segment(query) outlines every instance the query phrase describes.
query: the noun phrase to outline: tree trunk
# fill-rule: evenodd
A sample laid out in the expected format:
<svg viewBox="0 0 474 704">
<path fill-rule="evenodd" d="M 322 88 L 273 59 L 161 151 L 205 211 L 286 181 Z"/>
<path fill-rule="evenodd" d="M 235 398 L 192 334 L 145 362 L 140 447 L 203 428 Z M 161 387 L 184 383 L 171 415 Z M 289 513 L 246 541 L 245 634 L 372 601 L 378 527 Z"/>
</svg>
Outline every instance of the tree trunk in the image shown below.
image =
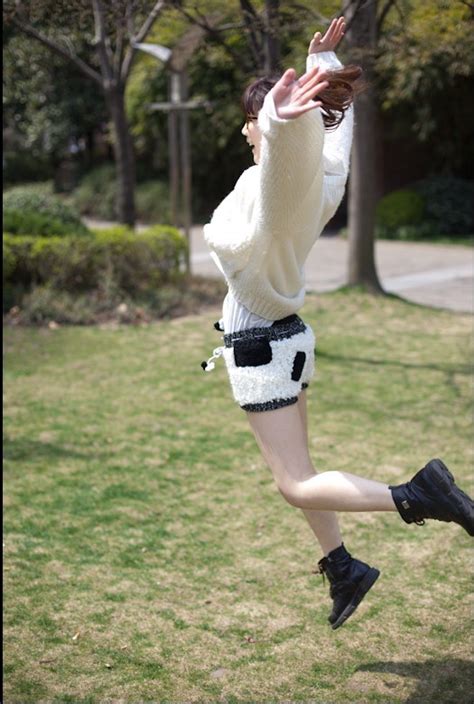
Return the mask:
<svg viewBox="0 0 474 704">
<path fill-rule="evenodd" d="M 114 134 L 113 144 L 116 164 L 118 189 L 117 198 L 117 211 L 120 222 L 134 228 L 136 218 L 134 197 L 135 183 L 135 159 L 133 145 L 125 110 L 125 91 L 123 87 L 109 89 L 106 94 L 107 102 L 112 119 Z"/>
<path fill-rule="evenodd" d="M 351 23 L 348 33 L 348 38 L 352 51 L 351 59 L 363 68 L 366 87 L 355 99 L 354 108 L 354 137 L 349 188 L 349 247 L 348 280 L 349 285 L 361 285 L 374 292 L 383 292 L 376 270 L 374 246 L 375 210 L 378 190 L 377 185 L 377 107 L 374 83 L 374 72 L 373 68 L 376 39 L 376 20 L 377 0 L 369 0 L 356 10 L 353 17 L 347 16 Z"/>
</svg>

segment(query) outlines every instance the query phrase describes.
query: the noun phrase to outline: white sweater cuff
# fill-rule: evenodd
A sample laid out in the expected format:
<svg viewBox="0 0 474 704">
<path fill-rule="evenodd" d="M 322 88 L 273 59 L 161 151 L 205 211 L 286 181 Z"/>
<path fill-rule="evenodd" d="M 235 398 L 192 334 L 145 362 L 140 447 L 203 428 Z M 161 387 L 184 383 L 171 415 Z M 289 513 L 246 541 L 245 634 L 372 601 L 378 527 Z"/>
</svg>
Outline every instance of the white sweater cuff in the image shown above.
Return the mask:
<svg viewBox="0 0 474 704">
<path fill-rule="evenodd" d="M 259 114 L 259 125 L 262 130 L 262 122 L 263 124 L 263 131 L 265 131 L 269 128 L 271 120 L 272 121 L 283 123 L 287 123 L 293 121 L 293 120 L 283 118 L 279 117 L 276 108 L 273 97 L 270 90 L 265 97 L 261 112 Z"/>
<path fill-rule="evenodd" d="M 323 69 L 333 70 L 342 68 L 342 64 L 333 51 L 328 51 L 324 52 L 321 52 L 308 55 L 306 61 L 306 70 L 308 71 L 317 66 Z"/>
</svg>

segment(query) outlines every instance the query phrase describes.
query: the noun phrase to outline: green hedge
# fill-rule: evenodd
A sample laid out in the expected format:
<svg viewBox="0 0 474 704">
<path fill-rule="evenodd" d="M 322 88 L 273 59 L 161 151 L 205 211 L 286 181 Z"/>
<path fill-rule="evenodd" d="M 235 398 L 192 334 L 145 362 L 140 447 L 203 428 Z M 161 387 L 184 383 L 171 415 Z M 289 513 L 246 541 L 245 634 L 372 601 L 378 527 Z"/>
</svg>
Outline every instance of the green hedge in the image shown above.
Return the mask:
<svg viewBox="0 0 474 704">
<path fill-rule="evenodd" d="M 446 235 L 471 235 L 474 231 L 474 182 L 449 176 L 436 176 L 425 179 L 413 185 L 424 201 L 424 219 Z"/>
<path fill-rule="evenodd" d="M 385 196 L 378 202 L 376 210 L 376 223 L 377 235 L 380 237 L 390 238 L 397 237 L 397 233 L 400 228 L 416 226 L 420 225 L 423 219 L 424 203 L 423 198 L 417 192 L 406 189 L 394 191 Z"/>
<path fill-rule="evenodd" d="M 378 202 L 376 212 L 376 236 L 382 238 L 408 240 L 434 240 L 455 235 L 460 239 L 471 236 L 474 231 L 474 183 L 466 180 L 447 176 L 438 176 L 425 179 L 414 184 L 411 189 L 400 189 L 387 194 Z"/>
<path fill-rule="evenodd" d="M 121 291 L 132 296 L 180 279 L 182 267 L 187 247 L 185 239 L 174 227 L 157 226 L 140 233 L 135 233 L 124 226 L 94 232 L 91 237 L 70 236 L 66 237 L 35 237 L 4 234 L 3 244 L 4 282 L 10 291 L 19 287 L 25 292 L 38 285 L 46 285 L 59 291 L 74 293 L 94 290 L 105 291 L 112 289 Z"/>
<path fill-rule="evenodd" d="M 81 220 L 79 212 L 73 207 L 67 204 L 60 198 L 52 193 L 45 187 L 34 184 L 11 188 L 3 193 L 3 229 L 11 234 L 39 236 L 46 237 L 50 236 L 85 235 L 91 234 Z"/>
<path fill-rule="evenodd" d="M 82 214 L 106 220 L 117 220 L 116 205 L 117 187 L 115 167 L 113 165 L 105 164 L 89 172 L 81 181 L 79 185 L 72 194 L 72 199 L 78 211 Z M 162 181 L 151 180 L 136 184 L 135 193 L 135 203 L 137 218 L 143 222 L 171 222 L 170 203 L 168 184 Z"/>
</svg>

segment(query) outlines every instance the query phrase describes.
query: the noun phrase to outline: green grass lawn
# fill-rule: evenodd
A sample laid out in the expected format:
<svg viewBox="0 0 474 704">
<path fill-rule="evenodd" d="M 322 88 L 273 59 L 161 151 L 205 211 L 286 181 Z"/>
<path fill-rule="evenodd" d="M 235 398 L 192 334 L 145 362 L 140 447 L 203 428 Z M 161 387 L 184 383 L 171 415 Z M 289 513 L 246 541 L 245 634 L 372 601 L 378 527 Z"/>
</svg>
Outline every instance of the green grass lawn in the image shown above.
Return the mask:
<svg viewBox="0 0 474 704">
<path fill-rule="evenodd" d="M 204 374 L 199 365 L 222 340 L 212 326 L 217 311 L 138 327 L 119 326 L 47 329 L 7 328 L 5 334 L 4 638 L 4 702 L 189 702 L 426 703 L 472 703 L 473 669 L 468 638 L 471 631 L 469 537 L 458 525 L 430 522 L 424 527 L 404 524 L 397 514 L 340 514 L 346 545 L 354 554 L 380 568 L 382 576 L 352 619 L 335 632 L 326 623 L 330 605 L 327 586 L 312 572 L 321 554 L 302 513 L 284 502 L 260 456 L 244 414 L 233 402 L 222 359 L 212 374 Z M 317 335 L 317 374 L 308 391 L 309 436 L 316 469 L 346 470 L 393 483 L 403 481 L 433 456 L 443 456 L 464 488 L 474 494 L 472 424 L 472 318 L 428 309 L 397 300 L 343 292 L 308 298 L 302 313 Z"/>
</svg>

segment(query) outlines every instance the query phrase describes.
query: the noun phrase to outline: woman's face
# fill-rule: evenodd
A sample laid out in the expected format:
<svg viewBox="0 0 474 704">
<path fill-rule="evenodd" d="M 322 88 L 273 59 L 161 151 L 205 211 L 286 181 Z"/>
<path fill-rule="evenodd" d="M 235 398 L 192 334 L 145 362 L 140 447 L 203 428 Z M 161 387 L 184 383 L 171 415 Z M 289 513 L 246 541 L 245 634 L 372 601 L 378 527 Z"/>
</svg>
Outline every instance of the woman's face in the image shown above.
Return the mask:
<svg viewBox="0 0 474 704">
<path fill-rule="evenodd" d="M 256 116 L 255 118 L 248 118 L 243 127 L 241 131 L 244 136 L 249 144 L 252 148 L 252 152 L 255 164 L 258 164 L 260 159 L 261 133 L 258 124 Z"/>
</svg>

